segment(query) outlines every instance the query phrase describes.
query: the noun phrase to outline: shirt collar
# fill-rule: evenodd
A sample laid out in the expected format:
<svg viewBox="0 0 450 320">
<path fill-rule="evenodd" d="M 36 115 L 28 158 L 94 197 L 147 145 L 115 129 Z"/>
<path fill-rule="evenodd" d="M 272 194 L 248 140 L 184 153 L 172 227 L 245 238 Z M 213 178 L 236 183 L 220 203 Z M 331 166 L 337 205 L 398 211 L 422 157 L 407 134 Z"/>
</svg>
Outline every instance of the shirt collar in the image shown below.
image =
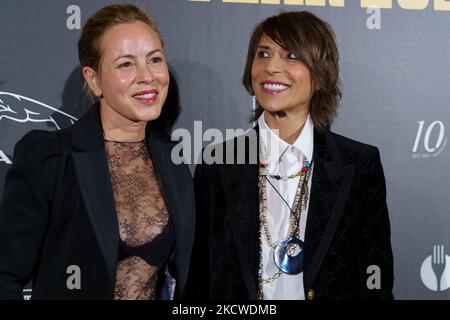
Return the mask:
<svg viewBox="0 0 450 320">
<path fill-rule="evenodd" d="M 267 124 L 264 118 L 264 111 L 258 120 L 258 125 L 260 129 L 260 137 L 263 141 L 267 150 L 267 156 L 269 164 L 276 163 L 284 150 L 289 147 L 293 147 L 297 149 L 305 156 L 307 161 L 311 162 L 313 153 L 314 135 L 314 126 L 309 113 L 304 126 L 300 134 L 291 146 L 290 145 L 273 132 Z"/>
</svg>

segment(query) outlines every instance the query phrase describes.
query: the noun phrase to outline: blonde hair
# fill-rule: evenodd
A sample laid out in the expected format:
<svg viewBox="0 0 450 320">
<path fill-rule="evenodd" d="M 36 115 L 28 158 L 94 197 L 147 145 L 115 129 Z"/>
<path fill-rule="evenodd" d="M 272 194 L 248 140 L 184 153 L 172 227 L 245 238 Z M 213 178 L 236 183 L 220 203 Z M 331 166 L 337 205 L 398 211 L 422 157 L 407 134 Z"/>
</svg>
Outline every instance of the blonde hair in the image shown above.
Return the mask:
<svg viewBox="0 0 450 320">
<path fill-rule="evenodd" d="M 164 43 L 161 34 L 153 21 L 143 10 L 132 4 L 112 4 L 104 7 L 100 9 L 91 16 L 83 27 L 78 43 L 78 50 L 79 60 L 81 67 L 81 71 L 85 67 L 89 67 L 97 72 L 101 71 L 99 70 L 102 57 L 101 46 L 101 38 L 108 29 L 122 23 L 129 23 L 139 21 L 146 23 L 148 25 L 154 30 L 164 47 Z M 89 87 L 89 94 L 93 100 L 95 100 L 95 96 Z"/>
</svg>

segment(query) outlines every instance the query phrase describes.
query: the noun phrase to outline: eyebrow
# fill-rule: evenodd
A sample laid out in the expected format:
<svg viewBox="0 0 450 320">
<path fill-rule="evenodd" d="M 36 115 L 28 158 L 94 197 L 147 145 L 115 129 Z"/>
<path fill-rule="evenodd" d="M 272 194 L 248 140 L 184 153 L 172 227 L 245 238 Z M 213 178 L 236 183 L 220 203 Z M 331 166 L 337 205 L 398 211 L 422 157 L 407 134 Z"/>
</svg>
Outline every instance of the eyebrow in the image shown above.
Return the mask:
<svg viewBox="0 0 450 320">
<path fill-rule="evenodd" d="M 270 47 L 266 45 L 259 45 L 258 44 L 257 49 L 270 49 Z"/>
<path fill-rule="evenodd" d="M 114 62 L 122 58 L 128 58 L 132 59 L 136 57 L 136 56 L 128 54 L 129 55 L 121 55 L 114 60 L 113 62 Z M 162 54 L 162 50 L 158 49 L 151 51 L 145 56 L 148 57 L 158 52 L 161 52 Z"/>
</svg>

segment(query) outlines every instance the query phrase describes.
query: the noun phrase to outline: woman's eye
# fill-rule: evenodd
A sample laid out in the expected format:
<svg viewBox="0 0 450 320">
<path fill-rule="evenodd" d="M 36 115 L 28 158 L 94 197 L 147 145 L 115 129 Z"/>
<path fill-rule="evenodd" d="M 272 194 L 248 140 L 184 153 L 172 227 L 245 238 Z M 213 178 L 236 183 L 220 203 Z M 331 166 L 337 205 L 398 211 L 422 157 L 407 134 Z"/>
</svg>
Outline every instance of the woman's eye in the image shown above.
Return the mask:
<svg viewBox="0 0 450 320">
<path fill-rule="evenodd" d="M 269 54 L 267 52 L 263 51 L 258 51 L 257 53 L 257 57 L 260 58 L 268 58 L 269 56 Z"/>
<path fill-rule="evenodd" d="M 159 63 L 163 61 L 163 58 L 161 57 L 152 57 L 150 60 L 151 63 Z"/>
<path fill-rule="evenodd" d="M 121 64 L 120 63 L 119 68 L 127 68 L 132 66 L 131 62 L 125 62 Z"/>
<path fill-rule="evenodd" d="M 295 54 L 291 53 L 288 53 L 287 58 L 291 60 L 298 60 L 298 58 Z"/>
</svg>

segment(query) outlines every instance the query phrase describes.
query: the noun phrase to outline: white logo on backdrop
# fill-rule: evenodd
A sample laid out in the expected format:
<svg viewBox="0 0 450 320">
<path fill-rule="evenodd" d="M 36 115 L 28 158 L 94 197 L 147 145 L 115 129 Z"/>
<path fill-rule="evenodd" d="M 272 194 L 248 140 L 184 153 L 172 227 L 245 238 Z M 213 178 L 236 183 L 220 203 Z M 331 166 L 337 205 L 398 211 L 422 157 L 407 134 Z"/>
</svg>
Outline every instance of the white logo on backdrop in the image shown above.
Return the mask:
<svg viewBox="0 0 450 320">
<path fill-rule="evenodd" d="M 0 151 L 0 163 L 3 162 L 7 164 L 12 164 L 12 162 L 10 158 L 1 150 Z"/>
<path fill-rule="evenodd" d="M 70 121 L 73 125 L 77 119 L 71 115 L 53 107 L 28 97 L 8 92 L 0 92 L 0 120 L 7 119 L 12 121 L 21 123 L 32 122 L 40 123 L 45 122 L 51 123 L 57 129 L 62 129 L 55 118 L 55 114 Z M 13 97 L 14 104 L 11 102 L 8 103 L 6 98 Z"/>
<path fill-rule="evenodd" d="M 436 120 L 430 123 L 426 123 L 422 120 L 417 122 L 418 124 L 418 128 L 415 140 L 412 151 L 412 158 L 430 158 L 438 156 L 444 149 L 446 145 L 447 141 L 445 134 L 445 127 L 443 121 Z"/>
<path fill-rule="evenodd" d="M 450 257 L 444 253 L 444 245 L 433 245 L 433 251 L 432 255 L 428 256 L 423 262 L 420 270 L 420 274 L 423 284 L 430 290 L 439 292 L 447 290 L 450 286 Z"/>
<path fill-rule="evenodd" d="M 77 118 L 56 108 L 28 97 L 13 93 L 0 91 L 0 121 L 10 121 L 22 124 L 27 123 L 43 123 L 55 129 L 60 129 L 75 123 Z M 11 164 L 12 162 L 10 156 L 5 151 L 0 149 L 0 164 Z"/>
</svg>

